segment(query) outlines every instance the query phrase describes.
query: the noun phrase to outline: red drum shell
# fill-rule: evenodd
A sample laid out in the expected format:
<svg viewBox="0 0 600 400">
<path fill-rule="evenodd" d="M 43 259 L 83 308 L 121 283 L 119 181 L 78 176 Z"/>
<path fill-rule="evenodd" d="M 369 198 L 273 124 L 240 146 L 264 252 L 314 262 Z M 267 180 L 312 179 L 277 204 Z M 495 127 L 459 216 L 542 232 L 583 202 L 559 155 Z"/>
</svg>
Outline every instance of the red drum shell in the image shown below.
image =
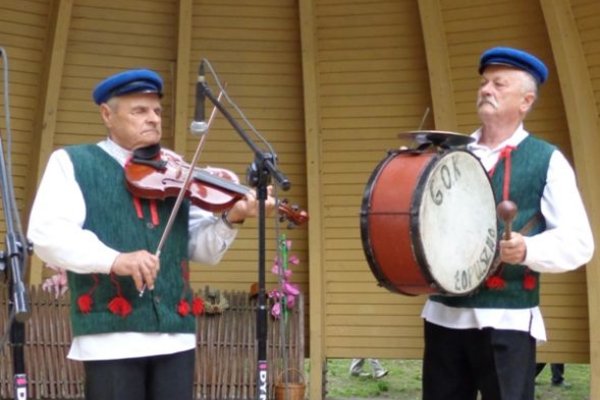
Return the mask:
<svg viewBox="0 0 600 400">
<path fill-rule="evenodd" d="M 451 150 L 444 153 L 430 152 L 402 152 L 392 153 L 380 162 L 371 176 L 366 188 L 361 209 L 361 235 L 364 252 L 372 272 L 380 284 L 393 292 L 409 295 L 436 293 L 448 295 L 464 295 L 476 290 L 489 274 L 496 249 L 496 229 L 495 202 L 488 176 L 480 162 L 472 154 L 462 150 Z M 435 202 L 433 187 L 441 184 L 446 196 L 445 208 L 430 203 Z M 457 233 L 452 232 L 452 227 L 444 225 L 457 225 Z M 465 203 L 466 210 L 455 210 Z M 447 258 L 451 267 L 445 271 Z M 442 247 L 441 254 L 436 253 L 437 247 Z M 463 223 L 463 219 L 470 219 L 470 223 Z M 449 215 L 438 215 L 439 210 Z M 457 253 L 465 252 L 464 257 Z M 470 208 L 474 215 L 470 216 Z"/>
</svg>

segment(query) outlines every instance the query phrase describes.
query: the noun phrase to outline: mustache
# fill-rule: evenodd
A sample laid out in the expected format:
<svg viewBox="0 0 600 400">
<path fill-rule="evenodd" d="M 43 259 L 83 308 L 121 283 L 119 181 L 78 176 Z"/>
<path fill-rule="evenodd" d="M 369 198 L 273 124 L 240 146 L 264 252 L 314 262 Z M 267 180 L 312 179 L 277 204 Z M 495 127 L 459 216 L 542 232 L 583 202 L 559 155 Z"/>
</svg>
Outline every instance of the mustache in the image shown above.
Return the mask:
<svg viewBox="0 0 600 400">
<path fill-rule="evenodd" d="M 477 102 L 477 106 L 480 107 L 484 104 L 490 104 L 493 108 L 497 109 L 498 107 L 498 103 L 495 98 L 494 98 L 491 96 L 487 96 L 483 97 L 480 97 Z"/>
</svg>

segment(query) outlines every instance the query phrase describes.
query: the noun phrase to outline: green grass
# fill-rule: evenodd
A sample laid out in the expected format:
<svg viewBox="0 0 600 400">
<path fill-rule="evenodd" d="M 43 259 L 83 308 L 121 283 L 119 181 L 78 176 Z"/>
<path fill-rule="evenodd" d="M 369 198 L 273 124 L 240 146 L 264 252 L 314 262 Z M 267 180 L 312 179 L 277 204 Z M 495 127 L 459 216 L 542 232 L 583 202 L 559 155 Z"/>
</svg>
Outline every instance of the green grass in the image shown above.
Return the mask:
<svg viewBox="0 0 600 400">
<path fill-rule="evenodd" d="M 364 398 L 374 398 L 404 400 L 417 400 L 421 398 L 421 360 L 380 360 L 389 372 L 387 376 L 379 380 L 368 377 L 350 377 L 349 372 L 350 359 L 330 359 L 327 365 L 327 399 L 334 400 Z M 571 386 L 555 387 L 550 384 L 550 370 L 549 364 L 536 379 L 536 399 L 545 400 L 589 400 L 589 364 L 566 364 L 565 369 L 565 380 Z M 368 363 L 365 363 L 365 371 L 369 371 Z"/>
</svg>

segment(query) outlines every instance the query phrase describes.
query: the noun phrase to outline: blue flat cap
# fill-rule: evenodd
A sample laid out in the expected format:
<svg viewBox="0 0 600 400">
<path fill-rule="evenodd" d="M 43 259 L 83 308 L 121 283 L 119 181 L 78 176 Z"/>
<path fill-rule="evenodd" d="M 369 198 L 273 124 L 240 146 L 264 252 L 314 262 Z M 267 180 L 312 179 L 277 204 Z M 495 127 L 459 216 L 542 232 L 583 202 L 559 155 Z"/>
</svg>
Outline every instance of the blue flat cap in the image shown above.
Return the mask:
<svg viewBox="0 0 600 400">
<path fill-rule="evenodd" d="M 110 76 L 98 84 L 93 91 L 93 98 L 95 103 L 99 105 L 107 101 L 111 98 L 117 96 L 134 93 L 156 93 L 160 96 L 162 96 L 163 81 L 159 74 L 151 70 L 145 69 L 132 69 Z"/>
<path fill-rule="evenodd" d="M 480 75 L 489 65 L 505 65 L 520 69 L 525 71 L 532 75 L 538 84 L 543 84 L 546 80 L 548 76 L 548 70 L 544 63 L 539 59 L 531 54 L 521 50 L 507 47 L 495 47 L 485 51 L 481 56 L 480 60 L 479 71 Z"/>
</svg>

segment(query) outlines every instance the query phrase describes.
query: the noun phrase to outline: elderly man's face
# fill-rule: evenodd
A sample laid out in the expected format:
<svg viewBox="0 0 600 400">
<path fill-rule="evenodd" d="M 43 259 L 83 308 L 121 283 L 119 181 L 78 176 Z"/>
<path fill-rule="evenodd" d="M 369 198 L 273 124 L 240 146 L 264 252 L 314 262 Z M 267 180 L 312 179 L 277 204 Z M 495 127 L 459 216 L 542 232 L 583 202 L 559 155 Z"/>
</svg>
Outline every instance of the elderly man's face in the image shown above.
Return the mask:
<svg viewBox="0 0 600 400">
<path fill-rule="evenodd" d="M 162 109 L 158 95 L 154 94 L 131 94 L 111 99 L 109 102 L 101 105 L 101 113 L 103 120 L 109 131 L 110 138 L 122 147 L 131 150 L 147 146 L 158 143 L 162 135 L 161 118 Z"/>
<path fill-rule="evenodd" d="M 478 93 L 477 106 L 480 119 L 484 122 L 492 120 L 502 120 L 508 122 L 512 122 L 522 120 L 533 103 L 535 96 L 533 92 L 525 90 L 524 80 L 526 79 L 523 71 L 500 65 L 496 66 L 494 65 L 486 68 L 482 75 Z"/>
</svg>

